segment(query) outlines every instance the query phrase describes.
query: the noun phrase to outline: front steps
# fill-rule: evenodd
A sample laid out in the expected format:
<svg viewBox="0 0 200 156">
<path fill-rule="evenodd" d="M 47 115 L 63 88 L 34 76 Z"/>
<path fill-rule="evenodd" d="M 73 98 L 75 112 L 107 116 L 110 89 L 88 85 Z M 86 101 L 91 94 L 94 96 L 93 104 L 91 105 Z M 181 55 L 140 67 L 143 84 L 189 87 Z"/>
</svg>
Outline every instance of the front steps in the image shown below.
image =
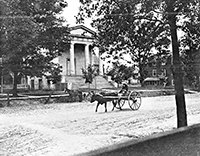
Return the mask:
<svg viewBox="0 0 200 156">
<path fill-rule="evenodd" d="M 102 76 L 96 76 L 93 80 L 92 84 L 90 84 L 90 87 L 88 83 L 86 84 L 84 79 L 80 76 L 68 76 L 70 77 L 66 77 L 66 79 L 70 87 L 68 88 L 71 89 L 69 88 L 74 89 L 82 89 L 86 88 L 95 89 L 112 88 L 113 88 L 115 87 Z"/>
</svg>

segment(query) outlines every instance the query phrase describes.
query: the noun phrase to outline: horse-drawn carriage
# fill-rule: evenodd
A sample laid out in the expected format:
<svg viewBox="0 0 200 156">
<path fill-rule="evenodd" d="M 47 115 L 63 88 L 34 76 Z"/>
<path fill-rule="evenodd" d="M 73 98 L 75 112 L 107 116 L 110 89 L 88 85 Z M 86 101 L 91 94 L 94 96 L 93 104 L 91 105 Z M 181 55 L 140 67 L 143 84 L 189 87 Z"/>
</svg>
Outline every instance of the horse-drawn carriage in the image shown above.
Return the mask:
<svg viewBox="0 0 200 156">
<path fill-rule="evenodd" d="M 106 93 L 106 92 L 97 93 L 91 92 L 86 96 L 86 100 L 91 102 L 98 101 L 97 106 L 95 111 L 97 112 L 97 111 L 99 104 L 105 104 L 105 111 L 107 111 L 107 102 L 109 101 L 113 103 L 113 109 L 111 110 L 114 110 L 114 108 L 120 109 L 120 111 L 125 104 L 126 103 L 128 103 L 129 107 L 133 110 L 138 110 L 140 108 L 141 104 L 141 96 L 139 92 L 133 91 L 128 91 L 124 94 L 121 94 L 118 92 L 111 93 L 109 92 Z"/>
</svg>

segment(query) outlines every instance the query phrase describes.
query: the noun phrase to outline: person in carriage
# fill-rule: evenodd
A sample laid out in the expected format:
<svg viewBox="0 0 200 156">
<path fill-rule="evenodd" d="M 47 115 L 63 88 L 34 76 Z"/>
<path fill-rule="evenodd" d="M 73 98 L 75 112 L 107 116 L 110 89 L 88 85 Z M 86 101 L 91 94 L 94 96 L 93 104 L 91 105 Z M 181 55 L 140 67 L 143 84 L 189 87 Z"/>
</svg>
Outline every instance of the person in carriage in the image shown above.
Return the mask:
<svg viewBox="0 0 200 156">
<path fill-rule="evenodd" d="M 127 94 L 128 92 L 128 84 L 127 83 L 123 83 L 122 86 L 121 90 L 117 93 L 122 96 Z"/>
</svg>

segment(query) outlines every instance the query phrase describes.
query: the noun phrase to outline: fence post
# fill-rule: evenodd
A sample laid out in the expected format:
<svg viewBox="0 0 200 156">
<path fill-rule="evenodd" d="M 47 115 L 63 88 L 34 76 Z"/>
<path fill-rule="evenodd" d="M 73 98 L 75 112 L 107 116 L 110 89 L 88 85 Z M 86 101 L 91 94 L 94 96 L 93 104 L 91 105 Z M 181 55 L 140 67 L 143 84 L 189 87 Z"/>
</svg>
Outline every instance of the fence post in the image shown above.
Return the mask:
<svg viewBox="0 0 200 156">
<path fill-rule="evenodd" d="M 7 105 L 9 108 L 10 104 L 10 97 L 8 92 L 7 94 Z"/>
</svg>

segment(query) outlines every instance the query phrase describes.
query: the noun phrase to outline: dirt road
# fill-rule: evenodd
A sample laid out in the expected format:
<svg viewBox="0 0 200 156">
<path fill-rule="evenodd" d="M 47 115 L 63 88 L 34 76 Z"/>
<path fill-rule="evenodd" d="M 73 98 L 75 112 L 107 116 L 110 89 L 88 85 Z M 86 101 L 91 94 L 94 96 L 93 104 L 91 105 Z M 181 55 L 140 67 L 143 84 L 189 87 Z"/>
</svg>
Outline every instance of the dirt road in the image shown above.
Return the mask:
<svg viewBox="0 0 200 156">
<path fill-rule="evenodd" d="M 0 110 L 0 156 L 15 156 L 66 156 L 84 152 L 131 139 L 135 139 L 176 128 L 176 113 L 174 96 L 164 96 L 160 97 L 142 98 L 142 105 L 138 111 L 132 111 L 126 103 L 122 111 L 118 110 L 111 112 L 111 104 L 108 104 L 108 112 L 104 114 L 104 107 L 100 105 L 98 113 L 94 113 L 96 103 L 91 104 L 86 102 L 80 103 L 70 103 L 50 104 L 46 105 L 40 104 L 32 104 L 18 107 L 2 108 Z M 196 123 L 200 123 L 200 108 L 199 104 L 200 94 L 192 94 L 186 95 L 186 99 L 188 116 L 188 124 L 191 125 Z"/>
</svg>

